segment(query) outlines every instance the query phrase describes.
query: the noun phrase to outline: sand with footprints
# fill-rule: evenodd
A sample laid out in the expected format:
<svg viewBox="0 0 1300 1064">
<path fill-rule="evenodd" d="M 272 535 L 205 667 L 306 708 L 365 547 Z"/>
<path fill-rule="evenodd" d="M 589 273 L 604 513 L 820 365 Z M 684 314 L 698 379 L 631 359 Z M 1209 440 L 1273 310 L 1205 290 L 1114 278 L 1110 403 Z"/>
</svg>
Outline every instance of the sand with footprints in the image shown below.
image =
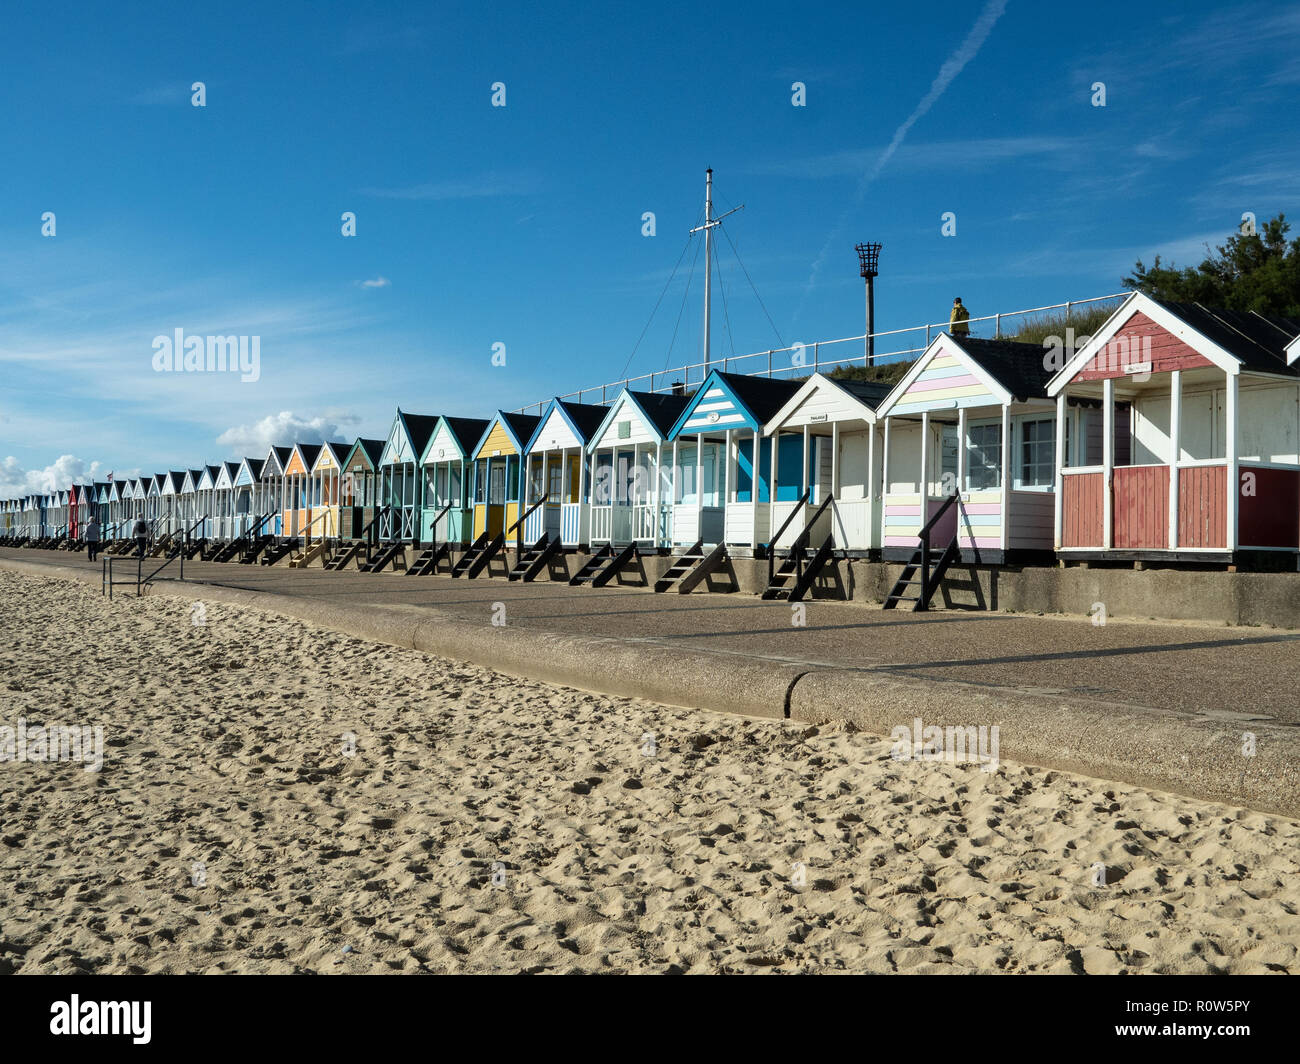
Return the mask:
<svg viewBox="0 0 1300 1064">
<path fill-rule="evenodd" d="M 0 571 L 0 723 L 103 726 L 103 766 L 97 773 L 69 760 L 0 762 L 0 972 L 910 972 L 1267 973 L 1300 969 L 1300 824 L 1276 817 L 1004 761 L 993 774 L 974 764 L 894 760 L 891 741 L 842 727 L 744 719 L 559 688 L 348 637 L 257 610 L 157 596 L 108 602 L 83 584 Z"/>
</svg>

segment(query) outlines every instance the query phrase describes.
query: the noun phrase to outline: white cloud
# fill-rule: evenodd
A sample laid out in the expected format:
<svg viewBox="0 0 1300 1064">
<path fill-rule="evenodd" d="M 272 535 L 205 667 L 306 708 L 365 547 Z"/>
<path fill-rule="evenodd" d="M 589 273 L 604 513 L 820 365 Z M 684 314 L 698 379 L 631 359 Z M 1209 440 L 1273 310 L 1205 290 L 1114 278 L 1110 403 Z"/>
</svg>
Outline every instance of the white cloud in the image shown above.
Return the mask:
<svg viewBox="0 0 1300 1064">
<path fill-rule="evenodd" d="M 797 321 L 807 295 L 816 284 L 829 255 L 851 215 L 862 201 L 867 190 L 899 149 L 911 128 L 926 115 L 970 61 L 977 55 L 1005 9 L 1007 0 L 988 0 L 963 42 L 942 64 L 928 91 L 905 120 L 899 125 L 889 143 L 872 166 L 861 175 L 852 204 L 845 209 L 811 268 L 804 294 L 794 316 Z"/>
<path fill-rule="evenodd" d="M 1013 160 L 1035 159 L 1062 170 L 1077 167 L 1079 156 L 1088 146 L 1082 137 L 1032 136 L 957 139 L 901 144 L 893 152 L 891 170 L 917 172 L 930 170 L 946 161 L 959 159 L 963 168 L 968 170 L 975 166 L 989 166 Z M 860 175 L 883 154 L 883 148 L 845 150 L 826 154 L 767 160 L 749 168 L 750 172 L 762 175 L 815 179 Z"/>
<path fill-rule="evenodd" d="M 391 281 L 381 275 L 373 279 L 369 279 L 359 282 L 360 287 L 369 289 L 391 287 Z"/>
<path fill-rule="evenodd" d="M 83 459 L 70 454 L 65 454 L 43 469 L 25 470 L 14 456 L 6 457 L 0 465 L 0 498 L 13 498 L 35 493 L 42 493 L 69 487 L 72 483 L 82 483 L 105 479 L 106 473 L 97 461 L 88 463 Z"/>
<path fill-rule="evenodd" d="M 263 457 L 272 445 L 287 446 L 300 442 L 319 443 L 328 440 L 350 440 L 355 438 L 355 427 L 361 419 L 354 415 L 320 416 L 309 418 L 300 417 L 289 410 L 265 417 L 253 424 L 235 426 L 222 433 L 215 441 L 230 453 L 241 456 Z"/>
</svg>

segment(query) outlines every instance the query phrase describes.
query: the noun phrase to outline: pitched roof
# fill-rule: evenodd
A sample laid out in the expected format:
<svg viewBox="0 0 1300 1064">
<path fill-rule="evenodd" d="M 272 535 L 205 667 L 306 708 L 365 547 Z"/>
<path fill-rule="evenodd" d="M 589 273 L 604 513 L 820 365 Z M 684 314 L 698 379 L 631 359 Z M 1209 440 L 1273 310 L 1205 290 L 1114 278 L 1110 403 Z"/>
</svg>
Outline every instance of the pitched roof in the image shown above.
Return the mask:
<svg viewBox="0 0 1300 1064">
<path fill-rule="evenodd" d="M 500 411 L 498 416 L 502 420 L 517 442 L 520 450 L 524 449 L 535 432 L 541 420 L 540 415 L 532 415 Z"/>
<path fill-rule="evenodd" d="M 689 396 L 670 393 L 666 394 L 628 391 L 628 394 L 642 411 L 652 422 L 661 437 L 666 436 L 691 399 Z"/>
<path fill-rule="evenodd" d="M 828 381 L 874 410 L 892 390 L 894 385 L 882 382 L 827 376 Z"/>
<path fill-rule="evenodd" d="M 991 376 L 1016 399 L 1043 398 L 1047 396 L 1047 385 L 1056 372 L 1046 367 L 1043 345 L 1005 340 L 994 340 L 948 335 L 950 339 L 972 358 Z"/>
<path fill-rule="evenodd" d="M 801 386 L 798 382 L 773 378 L 718 372 L 717 377 L 726 383 L 739 400 L 753 413 L 760 423 L 767 423 Z"/>
<path fill-rule="evenodd" d="M 349 452 L 344 463 L 350 463 L 352 455 L 359 449 L 365 457 L 369 465 L 373 468 L 378 464 L 386 443 L 383 439 L 358 438 Z"/>
<path fill-rule="evenodd" d="M 328 451 L 332 456 L 335 462 L 342 466 L 351 449 L 351 445 L 343 441 L 325 441 L 320 447 L 316 461 L 319 461 L 320 453 Z"/>
<path fill-rule="evenodd" d="M 662 439 L 666 439 L 673 426 L 691 401 L 691 396 L 670 393 L 666 394 L 634 391 L 625 387 L 606 410 L 606 414 L 601 424 L 591 435 L 592 440 L 606 430 L 606 426 L 615 416 L 623 399 L 629 401 L 648 422 L 648 426 Z"/>
<path fill-rule="evenodd" d="M 1300 365 L 1287 365 L 1286 347 L 1300 334 L 1300 320 L 1287 317 L 1206 307 L 1201 304 L 1154 300 L 1157 304 L 1176 316 L 1239 360 L 1247 370 L 1300 377 Z"/>
<path fill-rule="evenodd" d="M 260 479 L 263 467 L 265 463 L 265 459 L 255 458 L 247 458 L 243 461 L 249 466 L 250 474 L 255 480 Z"/>
<path fill-rule="evenodd" d="M 417 459 L 422 455 L 437 425 L 438 417 L 433 415 L 403 414 L 413 452 Z"/>
<path fill-rule="evenodd" d="M 691 396 L 673 426 L 673 432 L 680 433 L 695 409 L 711 389 L 711 382 L 718 384 L 728 391 L 760 427 L 770 421 L 802 386 L 801 382 L 731 373 L 714 370 Z"/>
<path fill-rule="evenodd" d="M 572 424 L 578 431 L 584 440 L 589 440 L 607 416 L 609 408 L 601 405 L 587 404 L 559 400 L 558 404 L 568 416 Z"/>
<path fill-rule="evenodd" d="M 489 419 L 458 417 L 444 417 L 443 420 L 463 453 L 468 455 L 473 447 L 487 430 L 490 423 Z"/>
</svg>

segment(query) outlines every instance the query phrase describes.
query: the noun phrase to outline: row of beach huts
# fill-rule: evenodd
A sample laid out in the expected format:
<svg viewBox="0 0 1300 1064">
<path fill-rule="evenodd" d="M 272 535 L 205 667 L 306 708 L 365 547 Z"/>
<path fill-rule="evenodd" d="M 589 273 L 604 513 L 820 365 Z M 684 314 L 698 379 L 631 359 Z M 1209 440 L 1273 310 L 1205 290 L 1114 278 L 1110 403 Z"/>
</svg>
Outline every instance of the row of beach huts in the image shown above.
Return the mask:
<svg viewBox="0 0 1300 1064">
<path fill-rule="evenodd" d="M 1227 565 L 1253 560 L 1293 571 L 1300 556 L 1300 321 L 1156 300 L 1134 292 L 1081 349 L 1056 355 L 1041 345 L 941 334 L 894 385 L 815 373 L 800 381 L 713 371 L 697 389 L 657 393 L 624 390 L 606 405 L 554 400 L 538 415 L 499 411 L 487 419 L 397 412 L 386 438 L 274 446 L 265 455 L 0 501 L 0 543 L 51 547 L 78 543 L 92 511 L 116 551 L 127 551 L 133 523 L 147 521 L 151 552 L 220 560 L 477 576 L 503 566 L 520 580 L 554 572 L 558 555 L 582 554 L 573 582 L 603 584 L 647 552 L 673 556 L 659 589 L 692 587 L 729 558 L 772 557 L 768 597 L 802 598 L 825 567 L 846 556 L 909 562 L 894 598 L 907 602 L 909 580 L 933 586 L 951 564 L 1065 560 Z"/>
</svg>

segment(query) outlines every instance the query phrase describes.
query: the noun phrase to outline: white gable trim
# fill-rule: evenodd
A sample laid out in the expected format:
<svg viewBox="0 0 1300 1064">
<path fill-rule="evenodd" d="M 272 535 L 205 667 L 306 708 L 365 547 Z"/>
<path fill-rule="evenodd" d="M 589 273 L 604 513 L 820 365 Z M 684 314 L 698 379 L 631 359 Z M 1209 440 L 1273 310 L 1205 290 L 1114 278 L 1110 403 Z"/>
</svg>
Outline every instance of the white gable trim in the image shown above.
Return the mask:
<svg viewBox="0 0 1300 1064">
<path fill-rule="evenodd" d="M 1168 332 L 1190 346 L 1225 372 L 1234 375 L 1240 371 L 1241 361 L 1141 292 L 1134 292 L 1116 310 L 1100 329 L 1048 383 L 1048 395 L 1054 397 L 1109 344 L 1110 340 L 1126 325 L 1135 313 L 1142 313 Z"/>
<path fill-rule="evenodd" d="M 763 428 L 763 436 L 771 436 L 797 414 L 809 398 L 823 390 L 834 395 L 835 401 L 853 412 L 845 416 L 835 417 L 836 421 L 863 419 L 870 425 L 875 424 L 878 416 L 876 411 L 823 374 L 819 372 L 811 376 Z"/>
<path fill-rule="evenodd" d="M 888 417 L 893 409 L 935 358 L 942 354 L 950 355 L 967 368 L 970 373 L 977 378 L 1001 405 L 1009 404 L 1013 399 L 1011 393 L 992 377 L 973 357 L 969 355 L 947 334 L 939 334 L 904 377 L 885 398 L 876 409 L 876 418 Z"/>
<path fill-rule="evenodd" d="M 427 445 L 422 464 L 426 466 L 449 461 L 463 461 L 467 456 L 462 450 L 458 441 L 444 417 L 440 417 L 437 425 Z"/>
<path fill-rule="evenodd" d="M 566 449 L 584 450 L 585 445 L 577 436 L 559 405 L 553 407 L 550 413 L 534 434 L 535 442 L 527 453 L 532 454 L 541 454 L 551 451 Z"/>
</svg>

